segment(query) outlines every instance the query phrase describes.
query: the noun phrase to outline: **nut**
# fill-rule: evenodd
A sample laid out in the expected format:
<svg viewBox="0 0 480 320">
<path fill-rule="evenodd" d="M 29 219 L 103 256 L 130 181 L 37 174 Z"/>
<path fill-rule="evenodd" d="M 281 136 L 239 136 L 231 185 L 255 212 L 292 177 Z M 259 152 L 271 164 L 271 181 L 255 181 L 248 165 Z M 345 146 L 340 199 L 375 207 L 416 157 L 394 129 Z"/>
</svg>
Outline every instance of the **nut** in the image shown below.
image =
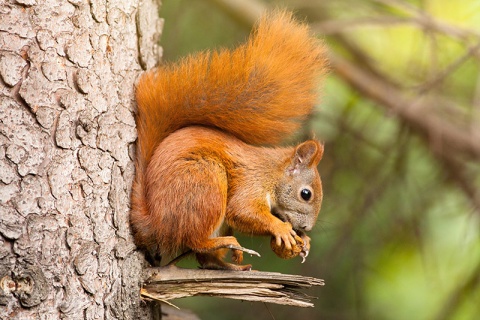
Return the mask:
<svg viewBox="0 0 480 320">
<path fill-rule="evenodd" d="M 275 237 L 272 237 L 270 243 L 272 249 L 275 254 L 279 257 L 283 259 L 290 259 L 295 257 L 299 255 L 303 248 L 304 243 L 302 239 L 297 235 L 295 235 L 296 244 L 290 249 L 286 249 L 285 244 L 283 241 L 280 246 L 277 246 Z"/>
</svg>

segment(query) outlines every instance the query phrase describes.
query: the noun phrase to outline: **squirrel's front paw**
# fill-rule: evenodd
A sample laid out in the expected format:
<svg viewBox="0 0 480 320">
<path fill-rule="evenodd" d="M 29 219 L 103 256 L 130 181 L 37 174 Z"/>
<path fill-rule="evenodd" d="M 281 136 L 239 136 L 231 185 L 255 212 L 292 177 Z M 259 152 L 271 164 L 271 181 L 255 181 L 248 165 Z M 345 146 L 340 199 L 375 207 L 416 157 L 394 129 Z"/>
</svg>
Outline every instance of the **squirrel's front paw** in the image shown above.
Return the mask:
<svg viewBox="0 0 480 320">
<path fill-rule="evenodd" d="M 294 235 L 295 244 L 292 244 L 290 248 L 287 246 L 288 242 L 282 242 L 278 246 L 278 241 L 276 236 L 272 236 L 270 245 L 275 254 L 281 258 L 286 259 L 290 259 L 295 257 L 299 255 L 302 257 L 302 263 L 304 263 L 309 253 L 310 249 L 310 238 L 304 232 L 300 232 Z"/>
<path fill-rule="evenodd" d="M 282 247 L 282 241 L 286 249 L 291 250 L 293 245 L 294 247 L 297 243 L 294 237 L 296 236 L 296 232 L 293 230 L 292 225 L 288 222 L 282 222 L 277 225 L 275 229 L 272 233 L 275 239 L 275 242 L 277 247 Z"/>
</svg>

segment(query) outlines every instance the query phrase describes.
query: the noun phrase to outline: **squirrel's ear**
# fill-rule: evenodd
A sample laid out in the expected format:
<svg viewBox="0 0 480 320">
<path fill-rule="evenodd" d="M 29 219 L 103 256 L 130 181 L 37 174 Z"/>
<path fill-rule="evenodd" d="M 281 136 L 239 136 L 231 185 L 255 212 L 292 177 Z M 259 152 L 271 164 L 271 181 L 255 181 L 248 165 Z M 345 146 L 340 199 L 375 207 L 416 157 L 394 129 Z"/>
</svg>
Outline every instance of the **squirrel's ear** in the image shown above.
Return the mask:
<svg viewBox="0 0 480 320">
<path fill-rule="evenodd" d="M 321 144 L 315 140 L 309 140 L 304 142 L 297 146 L 295 150 L 294 161 L 294 167 L 304 166 L 306 167 L 318 165 L 323 155 L 324 148 L 323 144 Z"/>
</svg>

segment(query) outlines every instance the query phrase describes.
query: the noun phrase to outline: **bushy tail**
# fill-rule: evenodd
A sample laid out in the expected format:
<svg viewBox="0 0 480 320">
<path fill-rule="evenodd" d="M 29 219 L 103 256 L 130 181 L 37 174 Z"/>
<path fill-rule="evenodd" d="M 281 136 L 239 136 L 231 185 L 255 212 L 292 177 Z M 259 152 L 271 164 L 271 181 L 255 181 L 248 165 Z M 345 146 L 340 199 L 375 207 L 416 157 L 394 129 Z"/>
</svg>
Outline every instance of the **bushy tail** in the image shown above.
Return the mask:
<svg viewBox="0 0 480 320">
<path fill-rule="evenodd" d="M 143 75 L 138 84 L 136 94 L 138 105 L 137 125 L 138 133 L 137 155 L 141 157 L 143 162 L 148 163 L 156 146 L 169 134 L 182 127 L 194 124 L 212 126 L 231 133 L 249 144 L 268 144 L 277 143 L 297 129 L 300 120 L 304 119 L 311 111 L 317 97 L 318 81 L 325 68 L 325 50 L 321 41 L 311 35 L 307 25 L 299 23 L 292 18 L 292 14 L 284 11 L 278 11 L 262 18 L 247 42 L 234 50 L 225 50 L 213 53 L 205 52 L 187 57 L 179 63 L 160 67 Z"/>
</svg>

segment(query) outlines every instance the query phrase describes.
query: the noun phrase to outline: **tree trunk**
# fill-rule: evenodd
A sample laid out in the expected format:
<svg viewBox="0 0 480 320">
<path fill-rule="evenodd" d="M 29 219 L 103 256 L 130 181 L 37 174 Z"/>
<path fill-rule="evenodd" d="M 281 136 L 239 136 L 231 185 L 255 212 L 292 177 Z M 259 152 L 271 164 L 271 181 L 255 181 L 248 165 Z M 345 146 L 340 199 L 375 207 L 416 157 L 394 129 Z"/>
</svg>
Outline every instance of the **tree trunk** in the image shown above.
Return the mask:
<svg viewBox="0 0 480 320">
<path fill-rule="evenodd" d="M 139 289 L 144 259 L 135 249 L 128 224 L 130 188 L 134 172 L 132 161 L 136 136 L 133 98 L 134 82 L 141 70 L 156 65 L 160 50 L 157 46 L 161 22 L 158 18 L 158 0 L 2 0 L 0 4 L 0 319 L 149 319 L 152 313 L 140 300 Z"/>
</svg>

